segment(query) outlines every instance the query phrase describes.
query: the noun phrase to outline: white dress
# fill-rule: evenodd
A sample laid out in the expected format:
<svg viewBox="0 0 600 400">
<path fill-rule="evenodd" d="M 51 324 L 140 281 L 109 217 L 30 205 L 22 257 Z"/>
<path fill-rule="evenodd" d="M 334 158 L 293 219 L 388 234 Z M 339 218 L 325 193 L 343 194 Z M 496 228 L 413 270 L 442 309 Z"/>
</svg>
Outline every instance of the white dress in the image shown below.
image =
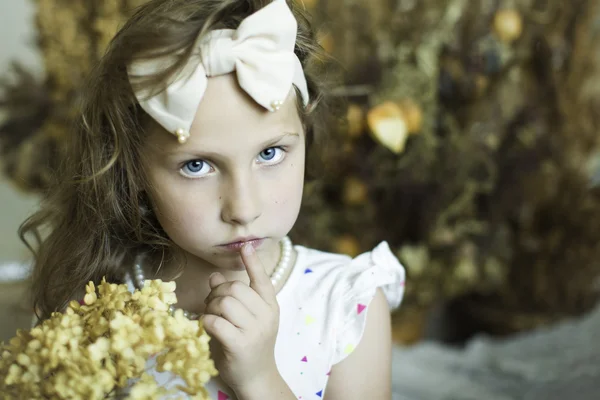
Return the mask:
<svg viewBox="0 0 600 400">
<path fill-rule="evenodd" d="M 323 397 L 331 368 L 348 356 L 359 343 L 365 327 L 369 305 L 378 287 L 382 289 L 392 310 L 398 307 L 404 294 L 405 270 L 390 250 L 387 242 L 382 242 L 376 248 L 353 259 L 347 256 L 323 252 L 295 245 L 298 256 L 293 270 L 288 280 L 277 295 L 280 308 L 280 323 L 275 350 L 276 362 L 280 373 L 298 399 L 318 399 Z M 206 387 L 212 398 L 216 400 L 234 400 L 235 396 L 218 377 L 209 382 Z M 178 385 L 185 385 L 182 379 L 168 372 L 160 373 L 150 368 L 151 373 L 162 387 L 173 388 Z M 149 367 L 154 363 L 150 360 Z"/>
</svg>

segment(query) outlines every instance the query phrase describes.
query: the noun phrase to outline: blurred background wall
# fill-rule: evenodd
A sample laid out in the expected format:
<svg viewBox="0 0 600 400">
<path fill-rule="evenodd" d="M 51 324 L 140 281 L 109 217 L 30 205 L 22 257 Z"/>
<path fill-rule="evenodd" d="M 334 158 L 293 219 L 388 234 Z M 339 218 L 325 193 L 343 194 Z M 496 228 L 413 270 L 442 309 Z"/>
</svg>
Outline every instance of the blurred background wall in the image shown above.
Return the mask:
<svg viewBox="0 0 600 400">
<path fill-rule="evenodd" d="M 38 200 L 37 196 L 17 189 L 14 182 L 7 180 L 4 174 L 0 174 L 0 276 L 4 276 L 8 283 L 0 283 L 0 341 L 13 336 L 17 327 L 25 327 L 30 320 L 26 314 L 29 310 L 25 296 L 26 284 L 17 280 L 26 272 L 19 264 L 28 262 L 30 258 L 29 252 L 16 235 L 19 224 L 36 208 Z M 34 41 L 34 2 L 24 1 L 0 0 L 0 70 L 4 79 L 12 61 L 18 61 L 26 66 L 40 76 L 43 69 L 43 65 Z M 0 125 L 6 118 L 6 113 L 0 107 Z"/>
<path fill-rule="evenodd" d="M 11 63 L 17 61 L 29 67 L 33 72 L 40 74 L 43 69 L 42 62 L 34 42 L 35 34 L 33 21 L 34 15 L 34 2 L 22 1 L 0 0 L 0 68 L 4 79 Z M 37 197 L 18 190 L 13 183 L 8 181 L 4 175 L 0 175 L 0 263 L 10 262 L 23 259 L 29 256 L 16 233 L 18 226 L 35 207 L 37 203 Z M 6 111 L 0 108 L 0 122 L 6 118 Z M 45 168 L 41 164 L 39 168 Z"/>
</svg>

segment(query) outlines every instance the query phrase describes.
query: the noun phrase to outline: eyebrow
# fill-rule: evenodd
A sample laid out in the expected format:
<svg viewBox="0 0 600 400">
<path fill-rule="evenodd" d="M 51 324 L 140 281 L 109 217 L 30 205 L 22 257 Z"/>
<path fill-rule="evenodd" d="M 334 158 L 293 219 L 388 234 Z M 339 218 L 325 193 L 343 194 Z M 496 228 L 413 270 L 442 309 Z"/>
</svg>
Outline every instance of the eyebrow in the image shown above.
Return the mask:
<svg viewBox="0 0 600 400">
<path fill-rule="evenodd" d="M 265 148 L 270 147 L 278 143 L 288 137 L 297 137 L 301 136 L 298 133 L 294 132 L 287 132 L 282 135 L 273 139 L 263 142 L 263 144 L 259 147 Z"/>
<path fill-rule="evenodd" d="M 221 157 L 218 153 L 198 151 L 198 152 L 191 151 L 187 151 L 181 152 L 176 149 L 167 153 L 167 155 L 172 156 L 184 156 L 205 158 L 212 159 L 217 159 Z M 274 146 L 285 139 L 289 137 L 299 138 L 301 136 L 296 132 L 285 132 L 284 134 L 274 138 L 268 140 L 264 142 L 259 145 L 260 148 L 268 148 Z"/>
</svg>

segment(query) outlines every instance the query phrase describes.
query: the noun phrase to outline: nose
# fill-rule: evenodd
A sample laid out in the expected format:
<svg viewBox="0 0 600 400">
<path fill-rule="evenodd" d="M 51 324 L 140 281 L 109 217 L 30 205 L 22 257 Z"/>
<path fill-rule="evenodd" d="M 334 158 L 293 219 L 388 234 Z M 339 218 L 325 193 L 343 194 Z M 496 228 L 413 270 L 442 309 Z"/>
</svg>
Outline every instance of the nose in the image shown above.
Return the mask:
<svg viewBox="0 0 600 400">
<path fill-rule="evenodd" d="M 221 198 L 222 205 L 221 212 L 221 217 L 224 222 L 236 225 L 246 226 L 259 218 L 262 212 L 261 208 L 260 189 L 250 176 L 237 175 L 231 177 L 222 185 Z"/>
</svg>

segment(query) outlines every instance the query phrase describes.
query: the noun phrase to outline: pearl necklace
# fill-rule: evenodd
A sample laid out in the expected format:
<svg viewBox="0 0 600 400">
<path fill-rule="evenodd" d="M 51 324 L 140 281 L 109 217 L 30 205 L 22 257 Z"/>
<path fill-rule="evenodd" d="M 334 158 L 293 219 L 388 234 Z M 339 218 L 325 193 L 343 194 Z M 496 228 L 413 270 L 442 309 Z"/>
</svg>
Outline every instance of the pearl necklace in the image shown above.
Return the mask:
<svg viewBox="0 0 600 400">
<path fill-rule="evenodd" d="M 281 255 L 277 265 L 270 277 L 272 283 L 275 287 L 279 283 L 287 270 L 289 269 L 292 252 L 292 243 L 290 237 L 284 236 L 280 242 L 281 251 Z M 140 289 L 143 287 L 145 279 L 142 266 L 143 255 L 137 255 L 133 268 L 133 279 L 135 287 Z M 197 319 L 200 315 L 183 310 L 184 316 L 191 319 Z M 170 304 L 169 311 L 172 315 L 177 308 Z"/>
</svg>

